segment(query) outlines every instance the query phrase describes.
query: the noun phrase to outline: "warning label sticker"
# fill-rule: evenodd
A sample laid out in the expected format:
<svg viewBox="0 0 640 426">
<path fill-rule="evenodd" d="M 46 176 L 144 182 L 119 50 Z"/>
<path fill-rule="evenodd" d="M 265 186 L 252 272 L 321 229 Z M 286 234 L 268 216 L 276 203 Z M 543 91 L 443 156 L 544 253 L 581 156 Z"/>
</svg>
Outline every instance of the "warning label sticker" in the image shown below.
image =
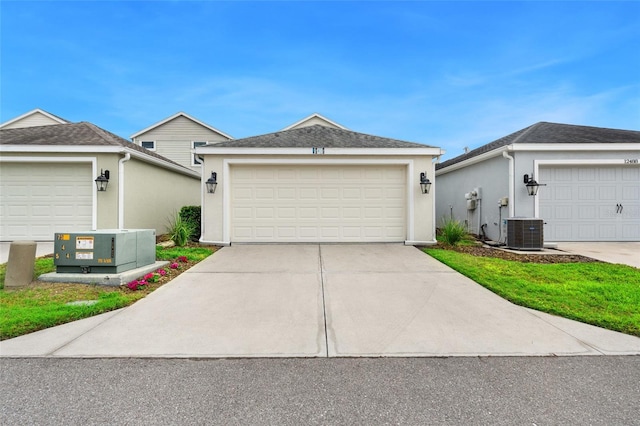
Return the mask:
<svg viewBox="0 0 640 426">
<path fill-rule="evenodd" d="M 92 250 L 94 247 L 94 237 L 76 237 L 76 249 L 79 250 Z"/>
<path fill-rule="evenodd" d="M 92 260 L 94 256 L 93 257 L 93 252 L 76 252 L 76 257 L 75 255 L 76 260 Z"/>
</svg>

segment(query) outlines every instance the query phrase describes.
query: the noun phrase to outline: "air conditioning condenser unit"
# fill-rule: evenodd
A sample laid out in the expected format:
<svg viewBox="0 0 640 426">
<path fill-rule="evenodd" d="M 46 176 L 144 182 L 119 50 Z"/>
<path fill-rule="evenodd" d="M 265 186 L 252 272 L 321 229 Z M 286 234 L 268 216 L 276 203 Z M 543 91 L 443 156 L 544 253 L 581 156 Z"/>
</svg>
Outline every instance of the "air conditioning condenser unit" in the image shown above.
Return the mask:
<svg viewBox="0 0 640 426">
<path fill-rule="evenodd" d="M 510 248 L 520 250 L 542 250 L 544 245 L 543 236 L 543 220 L 535 218 L 509 218 L 507 221 L 507 247 Z"/>
</svg>

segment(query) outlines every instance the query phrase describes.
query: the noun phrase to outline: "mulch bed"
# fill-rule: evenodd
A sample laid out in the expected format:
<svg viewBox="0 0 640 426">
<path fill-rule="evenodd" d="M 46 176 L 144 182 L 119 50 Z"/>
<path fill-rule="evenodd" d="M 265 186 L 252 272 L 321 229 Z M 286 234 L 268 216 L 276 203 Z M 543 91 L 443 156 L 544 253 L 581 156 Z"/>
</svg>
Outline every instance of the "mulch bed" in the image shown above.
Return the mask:
<svg viewBox="0 0 640 426">
<path fill-rule="evenodd" d="M 584 256 L 569 254 L 548 254 L 548 251 L 539 253 L 523 252 L 513 252 L 486 246 L 479 242 L 475 245 L 462 245 L 450 246 L 439 243 L 434 246 L 429 246 L 425 248 L 429 248 L 453 250 L 459 252 L 481 257 L 491 257 L 520 262 L 525 263 L 541 263 L 545 264 L 558 263 L 585 263 L 600 262 L 600 261 Z"/>
</svg>

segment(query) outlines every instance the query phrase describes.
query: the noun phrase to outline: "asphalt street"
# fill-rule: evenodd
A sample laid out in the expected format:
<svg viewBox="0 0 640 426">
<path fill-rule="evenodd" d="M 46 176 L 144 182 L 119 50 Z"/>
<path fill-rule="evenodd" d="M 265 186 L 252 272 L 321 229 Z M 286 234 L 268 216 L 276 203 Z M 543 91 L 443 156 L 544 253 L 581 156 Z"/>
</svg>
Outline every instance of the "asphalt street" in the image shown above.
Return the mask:
<svg viewBox="0 0 640 426">
<path fill-rule="evenodd" d="M 0 422 L 5 425 L 56 424 L 74 425 L 113 424 L 214 424 L 237 425 L 259 424 L 288 425 L 313 424 L 331 425 L 358 424 L 431 424 L 552 425 L 577 424 L 640 425 L 640 356 L 588 356 L 584 357 L 451 358 L 269 359 L 58 359 L 44 358 L 0 360 L 2 399 L 0 406 Z"/>
</svg>

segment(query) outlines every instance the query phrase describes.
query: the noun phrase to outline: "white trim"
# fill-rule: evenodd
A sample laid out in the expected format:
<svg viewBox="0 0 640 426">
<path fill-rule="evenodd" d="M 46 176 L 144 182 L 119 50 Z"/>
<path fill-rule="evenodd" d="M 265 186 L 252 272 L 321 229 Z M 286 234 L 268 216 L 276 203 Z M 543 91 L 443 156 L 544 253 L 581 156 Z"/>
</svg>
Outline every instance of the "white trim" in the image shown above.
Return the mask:
<svg viewBox="0 0 640 426">
<path fill-rule="evenodd" d="M 317 113 L 314 113 L 284 128 L 281 131 L 289 130 L 298 126 L 301 124 L 314 118 L 317 118 L 327 122 L 332 125 L 344 130 L 349 130 L 349 129 Z"/>
<path fill-rule="evenodd" d="M 414 159 L 389 159 L 385 160 L 369 159 L 294 159 L 287 158 L 259 159 L 249 159 L 239 158 L 237 159 L 223 159 L 223 204 L 222 208 L 223 212 L 222 224 L 223 228 L 223 241 L 219 244 L 226 245 L 230 245 L 230 207 L 230 165 L 237 165 L 255 164 L 266 165 L 373 165 L 401 165 L 406 166 L 407 172 L 407 196 L 406 207 L 408 211 L 406 216 L 407 222 L 406 227 L 407 241 L 413 240 L 414 234 L 414 199 L 413 195 L 414 183 L 412 178 Z M 201 181 L 204 182 L 204 173 Z"/>
<path fill-rule="evenodd" d="M 0 152 L 25 152 L 32 153 L 30 152 L 57 153 L 117 153 L 125 149 L 123 146 L 108 146 L 86 145 L 84 146 L 72 145 L 0 145 Z"/>
<path fill-rule="evenodd" d="M 0 153 L 6 152 L 9 153 L 64 153 L 68 154 L 73 153 L 109 153 L 120 154 L 129 153 L 136 159 L 178 172 L 185 175 L 200 178 L 200 173 L 183 166 L 171 163 L 165 160 L 160 159 L 140 151 L 122 146 L 97 146 L 93 145 L 81 146 L 61 145 L 63 146 L 45 146 L 39 145 L 35 146 L 13 145 L 4 145 L 0 147 Z"/>
<path fill-rule="evenodd" d="M 70 122 L 63 119 L 55 116 L 41 109 L 37 108 L 19 116 L 9 120 L 1 124 L 0 125 L 0 129 L 34 114 L 39 113 L 61 124 L 70 124 Z"/>
<path fill-rule="evenodd" d="M 191 152 L 190 150 L 191 156 L 191 166 L 194 167 L 202 167 L 203 163 L 203 162 L 196 163 L 195 158 L 196 154 L 196 148 L 198 148 L 194 145 L 197 143 L 202 143 L 205 145 L 198 145 L 200 146 L 204 146 L 209 143 L 208 141 L 198 140 L 192 140 L 191 143 Z"/>
<path fill-rule="evenodd" d="M 517 143 L 511 145 L 510 151 L 582 151 L 586 152 L 599 151 L 636 151 L 640 152 L 640 143 L 528 143 Z"/>
<path fill-rule="evenodd" d="M 534 160 L 534 177 L 539 177 L 539 167 L 558 166 L 569 166 L 590 165 L 595 166 L 599 165 L 603 166 L 612 165 L 629 166 L 631 167 L 640 165 L 637 163 L 626 163 L 624 159 L 565 159 L 546 160 Z M 536 195 L 534 202 L 534 217 L 539 218 L 539 197 Z"/>
<path fill-rule="evenodd" d="M 554 152 L 567 151 L 575 152 L 576 151 L 590 152 L 607 151 L 640 151 L 640 144 L 636 143 L 545 143 L 536 143 L 532 144 L 520 143 L 516 143 L 497 148 L 491 151 L 478 155 L 443 168 L 436 171 L 436 176 L 455 171 L 489 159 L 499 155 L 503 152 L 508 151 L 512 152 L 525 151 L 535 152 L 548 151 Z"/>
<path fill-rule="evenodd" d="M 391 156 L 395 155 L 414 156 L 434 156 L 441 155 L 440 148 L 429 147 L 421 148 L 324 148 L 323 154 L 313 154 L 313 147 L 297 148 L 249 148 L 227 147 L 218 147 L 213 145 L 197 148 L 196 153 L 200 154 L 223 155 L 317 155 L 318 157 L 329 156 L 337 156 L 354 155 L 361 156 L 365 155 L 378 156 Z"/>
<path fill-rule="evenodd" d="M 507 151 L 508 145 L 470 158 L 451 165 L 435 171 L 436 177 L 440 175 L 455 171 L 487 160 L 499 156 L 503 154 L 501 153 Z"/>
<path fill-rule="evenodd" d="M 130 136 L 132 140 L 145 133 L 151 130 L 169 122 L 181 116 L 182 116 L 222 136 L 232 141 L 233 137 L 228 135 L 221 131 L 191 116 L 183 112 L 179 112 L 154 124 Z"/>
<path fill-rule="evenodd" d="M 25 156 L 17 157 L 4 157 L 0 156 L 0 162 L 8 162 L 25 163 L 29 162 L 46 163 L 91 163 L 92 173 L 92 230 L 97 230 L 97 192 L 97 188 L 93 180 L 93 176 L 98 176 L 97 157 L 23 157 Z"/>
</svg>

